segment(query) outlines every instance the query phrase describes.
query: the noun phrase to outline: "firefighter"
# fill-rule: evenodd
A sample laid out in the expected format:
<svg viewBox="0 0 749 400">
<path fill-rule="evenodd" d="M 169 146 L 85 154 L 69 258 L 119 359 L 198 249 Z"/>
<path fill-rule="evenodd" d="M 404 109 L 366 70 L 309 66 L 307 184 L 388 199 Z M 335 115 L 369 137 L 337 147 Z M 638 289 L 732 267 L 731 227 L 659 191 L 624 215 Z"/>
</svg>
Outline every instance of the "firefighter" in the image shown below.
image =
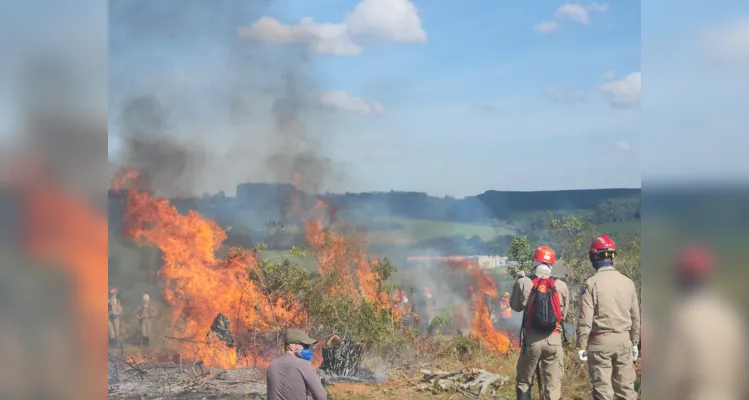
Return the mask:
<svg viewBox="0 0 749 400">
<path fill-rule="evenodd" d="M 430 291 L 429 287 L 423 287 L 423 310 L 422 327 L 425 333 L 428 333 L 431 322 L 434 317 L 435 309 L 435 301 Z"/>
<path fill-rule="evenodd" d="M 510 319 L 512 316 L 512 309 L 510 306 L 510 292 L 504 292 L 502 297 L 499 302 L 500 310 L 500 315 L 502 319 Z"/>
<path fill-rule="evenodd" d="M 405 316 L 409 313 L 410 309 L 409 300 L 407 296 L 407 292 L 404 290 L 400 290 L 399 297 L 399 309 L 401 313 L 401 315 Z"/>
<path fill-rule="evenodd" d="M 709 289 L 716 267 L 716 256 L 711 249 L 703 245 L 691 245 L 683 250 L 676 260 L 673 271 L 678 292 L 676 306 L 672 312 L 665 343 L 663 387 L 657 398 L 666 399 L 739 399 L 747 393 L 746 379 L 747 361 L 745 346 L 747 327 L 740 312 L 731 303 Z"/>
<path fill-rule="evenodd" d="M 484 303 L 487 314 L 490 315 L 494 313 L 494 308 L 492 300 L 492 294 L 489 292 L 484 292 L 483 296 L 484 298 Z"/>
<path fill-rule="evenodd" d="M 636 400 L 638 396 L 635 387 L 636 372 L 634 362 L 639 355 L 638 345 L 640 338 L 640 309 L 636 288 L 632 280 L 617 271 L 614 267 L 614 258 L 617 251 L 615 243 L 606 235 L 595 237 L 589 248 L 589 258 L 596 272 L 585 280 L 580 295 L 576 337 L 579 360 L 587 362 L 594 398 L 604 400 L 613 399 Z"/>
<path fill-rule="evenodd" d="M 108 301 L 108 317 L 109 339 L 109 345 L 114 346 L 118 344 L 120 337 L 120 319 L 119 317 L 123 311 L 122 306 L 118 298 L 118 289 L 112 288 L 109 293 L 110 297 Z"/>
<path fill-rule="evenodd" d="M 156 309 L 151 302 L 149 294 L 144 294 L 142 299 L 143 303 L 136 311 L 135 315 L 138 317 L 141 330 L 141 346 L 145 347 L 149 347 L 150 343 L 150 339 L 152 332 L 152 322 L 154 318 L 158 313 Z"/>
<path fill-rule="evenodd" d="M 530 400 L 534 377 L 539 367 L 543 373 L 544 389 L 544 399 L 559 400 L 561 396 L 561 383 L 563 375 L 563 322 L 568 311 L 569 293 L 567 285 L 561 280 L 551 278 L 551 269 L 556 260 L 555 252 L 547 245 L 536 248 L 533 257 L 534 274 L 528 277 L 523 273 L 519 273 L 510 298 L 511 310 L 524 313 L 521 331 L 521 351 L 517 362 L 516 381 L 516 395 L 518 400 Z M 538 315 L 545 315 L 536 308 L 544 304 L 554 307 L 553 320 L 550 325 L 542 326 L 534 316 L 535 311 L 539 311 Z"/>
</svg>

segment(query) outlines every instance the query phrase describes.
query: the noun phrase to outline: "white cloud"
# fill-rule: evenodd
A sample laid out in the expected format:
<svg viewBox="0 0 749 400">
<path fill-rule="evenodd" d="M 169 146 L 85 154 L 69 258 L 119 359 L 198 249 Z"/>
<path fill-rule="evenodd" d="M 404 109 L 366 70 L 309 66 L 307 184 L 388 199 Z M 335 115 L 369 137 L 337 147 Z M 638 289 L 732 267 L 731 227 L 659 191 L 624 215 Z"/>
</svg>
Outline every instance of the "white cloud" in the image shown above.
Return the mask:
<svg viewBox="0 0 749 400">
<path fill-rule="evenodd" d="M 607 70 L 602 74 L 602 78 L 606 81 L 610 81 L 614 79 L 615 74 L 613 70 Z"/>
<path fill-rule="evenodd" d="M 558 22 L 552 21 L 543 21 L 533 27 L 537 31 L 545 34 L 554 32 L 554 31 L 558 30 L 559 26 Z"/>
<path fill-rule="evenodd" d="M 556 18 L 567 18 L 585 25 L 589 24 L 589 19 L 587 11 L 582 5 L 576 4 L 564 3 L 556 12 Z"/>
<path fill-rule="evenodd" d="M 641 72 L 634 72 L 619 80 L 613 80 L 606 83 L 601 86 L 600 89 L 606 96 L 611 106 L 617 108 L 627 108 L 635 106 L 640 103 L 641 84 Z"/>
<path fill-rule="evenodd" d="M 588 25 L 590 23 L 589 12 L 604 12 L 608 10 L 608 6 L 605 4 L 594 2 L 584 6 L 580 4 L 565 3 L 557 9 L 555 16 L 560 19 L 569 19 L 584 25 Z"/>
<path fill-rule="evenodd" d="M 427 35 L 422 27 L 418 10 L 414 4 L 407 0 L 363 0 L 355 8 L 353 12 L 346 15 L 341 23 L 317 23 L 311 18 L 302 19 L 296 24 L 284 24 L 271 17 L 264 17 L 256 21 L 248 27 L 240 27 L 237 32 L 240 37 L 276 44 L 293 43 L 307 44 L 309 50 L 317 53 L 350 55 L 362 53 L 362 45 L 379 42 L 422 43 L 427 40 Z"/>
<path fill-rule="evenodd" d="M 622 140 L 615 143 L 616 146 L 625 151 L 630 151 L 631 149 L 630 145 L 625 141 Z"/>
<path fill-rule="evenodd" d="M 749 18 L 745 19 L 739 20 L 711 30 L 703 35 L 702 46 L 706 53 L 719 60 L 725 62 L 744 62 L 749 61 Z"/>
<path fill-rule="evenodd" d="M 335 91 L 331 92 L 322 93 L 319 98 L 320 104 L 326 108 L 343 110 L 349 112 L 361 115 L 377 114 L 381 114 L 385 112 L 384 106 L 377 102 L 368 102 L 361 98 L 351 96 L 347 93 L 342 91 Z"/>
</svg>

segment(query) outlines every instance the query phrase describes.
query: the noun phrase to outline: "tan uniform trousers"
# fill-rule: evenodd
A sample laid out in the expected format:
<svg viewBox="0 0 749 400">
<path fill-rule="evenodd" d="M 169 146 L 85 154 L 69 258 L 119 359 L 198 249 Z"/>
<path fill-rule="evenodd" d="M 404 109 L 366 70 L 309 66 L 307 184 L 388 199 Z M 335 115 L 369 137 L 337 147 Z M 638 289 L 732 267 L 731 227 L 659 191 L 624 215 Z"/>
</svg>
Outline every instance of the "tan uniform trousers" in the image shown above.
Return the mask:
<svg viewBox="0 0 749 400">
<path fill-rule="evenodd" d="M 560 333 L 549 334 L 530 331 L 526 331 L 525 346 L 519 356 L 516 373 L 516 386 L 523 392 L 527 392 L 533 385 L 537 367 L 541 367 L 544 385 L 544 400 L 561 400 L 561 383 L 564 372 L 564 352 L 562 344 L 562 337 Z"/>
<path fill-rule="evenodd" d="M 588 341 L 587 354 L 587 362 L 590 379 L 593 389 L 593 400 L 638 400 L 638 395 L 635 389 L 636 374 L 631 347 L 632 349 L 632 344 L 628 333 L 622 333 L 597 335 L 593 333 Z"/>
<path fill-rule="evenodd" d="M 152 327 L 152 323 L 151 318 L 145 318 L 140 321 L 141 325 L 141 335 L 146 338 L 151 336 Z"/>
<path fill-rule="evenodd" d="M 109 332 L 110 338 L 115 339 L 115 338 L 119 338 L 120 326 L 120 319 L 118 318 L 109 318 L 108 320 Z"/>
</svg>

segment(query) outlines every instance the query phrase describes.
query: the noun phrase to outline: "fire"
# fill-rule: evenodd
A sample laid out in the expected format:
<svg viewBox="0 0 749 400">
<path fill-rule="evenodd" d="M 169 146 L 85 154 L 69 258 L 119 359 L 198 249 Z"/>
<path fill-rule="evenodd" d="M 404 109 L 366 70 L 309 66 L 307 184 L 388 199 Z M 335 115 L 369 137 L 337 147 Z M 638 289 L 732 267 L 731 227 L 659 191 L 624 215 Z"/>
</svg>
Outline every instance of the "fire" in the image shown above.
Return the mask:
<svg viewBox="0 0 749 400">
<path fill-rule="evenodd" d="M 182 214 L 167 200 L 136 189 L 132 185 L 138 177 L 137 171 L 123 170 L 112 182 L 112 187 L 119 191 L 125 182 L 131 184 L 125 195 L 125 233 L 140 243 L 158 246 L 162 253 L 162 265 L 158 273 L 164 280 L 164 298 L 172 307 L 171 336 L 199 342 L 197 346 L 183 346 L 184 358 L 202 360 L 207 367 L 235 368 L 248 361 L 265 368 L 269 362 L 256 356 L 250 360 L 241 359 L 235 350 L 219 340 L 211 340 L 210 327 L 218 312 L 237 322 L 239 327 L 270 331 L 285 326 L 302 326 L 309 322 L 307 312 L 298 304 L 285 304 L 282 299 L 271 302 L 249 278 L 248 270 L 258 267 L 258 259 L 239 249 L 232 249 L 227 260 L 215 256 L 227 236 L 218 224 L 194 211 Z M 342 295 L 382 307 L 388 307 L 387 297 L 379 285 L 372 267 L 378 260 L 368 258 L 363 235 L 340 233 L 335 220 L 335 209 L 319 199 L 311 217 L 305 220 L 305 237 L 317 261 L 320 276 L 330 282 L 329 293 L 332 297 Z M 320 347 L 311 363 L 317 366 L 322 362 Z M 295 211 L 300 212 L 296 201 Z M 234 325 L 232 331 L 240 331 Z"/>
<path fill-rule="evenodd" d="M 498 298 L 496 284 L 493 279 L 480 269 L 476 263 L 466 258 L 455 257 L 448 259 L 453 265 L 464 269 L 475 279 L 477 288 L 477 293 L 472 300 L 474 308 L 471 335 L 483 345 L 498 354 L 506 354 L 510 349 L 511 343 L 510 339 L 506 333 L 496 330 L 494 327 L 484 300 L 484 295 L 488 295 L 493 300 Z"/>
<path fill-rule="evenodd" d="M 305 233 L 308 244 L 312 247 L 317 258 L 320 274 L 333 276 L 338 281 L 332 288 L 331 295 L 345 294 L 363 300 L 381 307 L 387 307 L 388 302 L 386 293 L 377 284 L 377 278 L 372 268 L 379 260 L 368 256 L 364 235 L 356 232 L 345 234 L 339 232 L 336 228 L 343 230 L 344 226 L 336 221 L 336 208 L 318 198 L 313 213 L 313 217 L 307 220 Z M 326 228 L 323 220 L 327 215 L 329 224 Z"/>
<path fill-rule="evenodd" d="M 171 336 L 197 341 L 197 346 L 184 346 L 184 357 L 202 360 L 207 367 L 235 368 L 248 360 L 240 360 L 235 349 L 218 340 L 210 340 L 210 327 L 218 312 L 237 320 L 240 326 L 261 330 L 276 328 L 280 322 L 292 325 L 299 323 L 303 313 L 291 305 L 289 312 L 281 299 L 272 304 L 249 279 L 247 270 L 256 266 L 256 260 L 235 251 L 225 260 L 215 256 L 227 234 L 215 222 L 192 211 L 183 216 L 167 199 L 157 197 L 131 187 L 126 193 L 125 233 L 140 243 L 156 245 L 162 252 L 162 264 L 159 274 L 164 280 L 165 299 L 172 307 Z M 112 185 L 115 189 L 138 176 L 132 171 L 124 171 Z M 263 366 L 268 363 L 261 359 L 253 359 L 254 364 Z"/>
<path fill-rule="evenodd" d="M 78 344 L 82 350 L 82 376 L 94 376 L 105 368 L 103 364 L 105 344 L 106 325 L 100 322 L 105 310 L 101 292 L 106 289 L 107 275 L 106 263 L 108 243 L 106 215 L 98 211 L 83 198 L 67 192 L 47 179 L 43 173 L 33 170 L 18 182 L 24 189 L 24 246 L 33 256 L 58 266 L 72 279 L 74 296 L 69 306 L 73 311 L 73 325 L 86 328 L 79 330 Z M 102 385 L 86 382 L 74 386 L 85 387 L 78 397 L 85 399 L 103 397 Z"/>
</svg>

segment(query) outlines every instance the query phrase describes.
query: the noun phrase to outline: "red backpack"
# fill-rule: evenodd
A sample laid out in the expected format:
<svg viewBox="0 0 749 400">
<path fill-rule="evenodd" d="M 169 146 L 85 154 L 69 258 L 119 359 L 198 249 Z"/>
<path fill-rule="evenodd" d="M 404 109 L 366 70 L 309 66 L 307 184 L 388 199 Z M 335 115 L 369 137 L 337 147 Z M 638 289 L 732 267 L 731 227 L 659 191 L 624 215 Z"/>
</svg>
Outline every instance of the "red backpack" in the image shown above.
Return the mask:
<svg viewBox="0 0 749 400">
<path fill-rule="evenodd" d="M 563 323 L 561 304 L 558 292 L 555 287 L 555 280 L 551 278 L 540 278 L 536 277 L 533 281 L 534 286 L 531 292 L 525 316 L 525 328 L 537 331 L 550 333 L 559 328 Z"/>
</svg>

